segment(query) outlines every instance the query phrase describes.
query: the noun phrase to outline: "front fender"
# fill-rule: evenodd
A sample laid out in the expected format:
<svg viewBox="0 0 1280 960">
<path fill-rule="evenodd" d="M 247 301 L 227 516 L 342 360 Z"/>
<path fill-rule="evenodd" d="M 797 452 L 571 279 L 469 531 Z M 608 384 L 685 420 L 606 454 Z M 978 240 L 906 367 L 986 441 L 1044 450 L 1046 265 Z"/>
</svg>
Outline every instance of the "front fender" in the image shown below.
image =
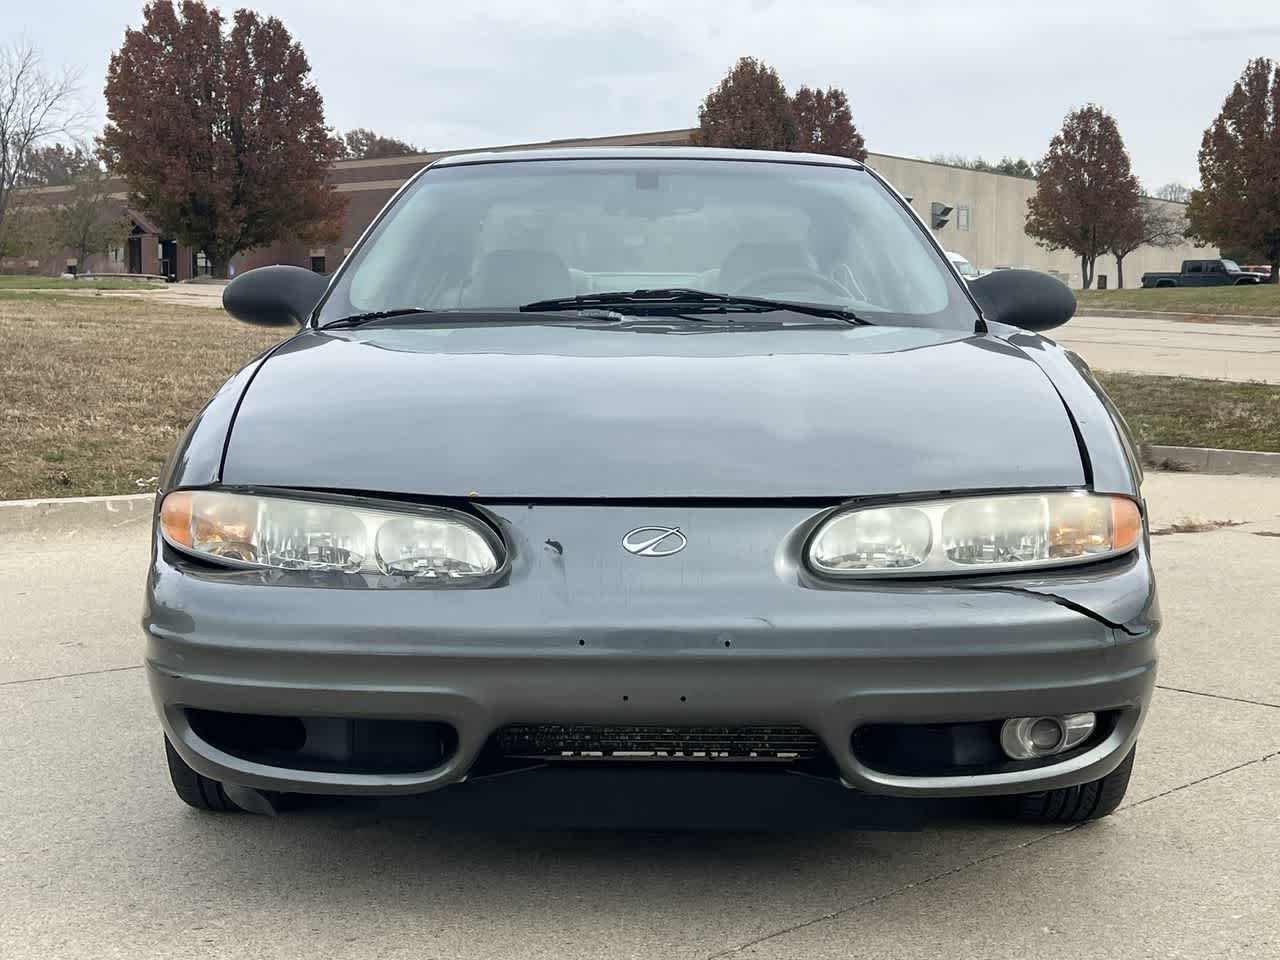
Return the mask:
<svg viewBox="0 0 1280 960">
<path fill-rule="evenodd" d="M 1121 416 L 1094 377 L 1084 360 L 1047 337 L 1009 327 L 1004 327 L 996 334 L 1019 349 L 1040 367 L 1056 389 L 1074 422 L 1089 483 L 1095 492 L 1128 496 L 1140 499 L 1142 472 L 1139 456 Z"/>
<path fill-rule="evenodd" d="M 191 421 L 166 460 L 159 479 L 158 492 L 162 494 L 177 487 L 206 485 L 220 482 L 224 455 L 231 428 L 242 397 L 262 364 L 277 349 L 279 344 L 257 356 L 229 378 L 216 392 Z"/>
</svg>

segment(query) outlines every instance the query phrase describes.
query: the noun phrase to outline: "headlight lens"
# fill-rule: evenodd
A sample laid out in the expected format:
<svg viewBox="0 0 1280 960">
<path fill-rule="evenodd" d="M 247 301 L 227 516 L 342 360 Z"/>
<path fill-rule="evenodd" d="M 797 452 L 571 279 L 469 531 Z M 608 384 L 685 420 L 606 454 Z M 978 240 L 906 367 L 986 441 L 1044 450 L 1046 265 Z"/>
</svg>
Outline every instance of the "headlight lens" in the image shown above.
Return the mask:
<svg viewBox="0 0 1280 960">
<path fill-rule="evenodd" d="M 402 510 L 306 499 L 200 490 L 168 493 L 161 506 L 161 531 L 166 540 L 177 549 L 232 567 L 391 575 L 428 580 L 462 581 L 492 575 L 499 567 L 500 547 L 495 537 L 475 521 L 456 511 L 406 508 Z"/>
<path fill-rule="evenodd" d="M 1075 492 L 955 499 L 896 506 L 855 509 L 833 516 L 816 533 L 809 546 L 809 562 L 818 572 L 844 576 L 882 575 L 938 575 L 987 572 L 1082 562 L 1117 555 L 1133 548 L 1141 535 L 1142 521 L 1137 505 L 1129 498 Z"/>
</svg>

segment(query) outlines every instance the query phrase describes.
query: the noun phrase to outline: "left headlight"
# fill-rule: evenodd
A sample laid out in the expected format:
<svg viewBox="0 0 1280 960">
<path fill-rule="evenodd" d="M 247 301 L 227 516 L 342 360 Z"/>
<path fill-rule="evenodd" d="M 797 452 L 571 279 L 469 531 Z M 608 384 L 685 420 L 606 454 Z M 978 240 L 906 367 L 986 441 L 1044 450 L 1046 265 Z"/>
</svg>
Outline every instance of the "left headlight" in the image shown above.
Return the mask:
<svg viewBox="0 0 1280 960">
<path fill-rule="evenodd" d="M 819 527 L 808 545 L 808 562 L 817 572 L 835 576 L 939 576 L 1005 571 L 1091 561 L 1123 553 L 1135 547 L 1142 533 L 1142 520 L 1137 504 L 1129 498 L 1073 492 L 963 498 L 857 508 L 836 514 Z"/>
<path fill-rule="evenodd" d="M 376 574 L 420 579 L 462 581 L 492 575 L 500 566 L 501 545 L 488 529 L 460 512 L 431 508 L 387 508 L 310 499 L 207 490 L 171 491 L 161 504 L 160 527 L 165 540 L 175 548 L 213 562 L 237 568 Z"/>
</svg>

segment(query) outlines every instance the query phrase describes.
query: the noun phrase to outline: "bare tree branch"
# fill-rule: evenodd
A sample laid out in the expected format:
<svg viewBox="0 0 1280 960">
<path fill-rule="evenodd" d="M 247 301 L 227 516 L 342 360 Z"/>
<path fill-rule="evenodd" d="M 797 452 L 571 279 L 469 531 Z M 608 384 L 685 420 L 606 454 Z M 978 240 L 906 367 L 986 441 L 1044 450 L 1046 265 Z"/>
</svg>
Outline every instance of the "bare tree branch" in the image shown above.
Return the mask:
<svg viewBox="0 0 1280 960">
<path fill-rule="evenodd" d="M 1115 258 L 1117 270 L 1117 287 L 1124 288 L 1123 261 L 1129 254 L 1142 247 L 1173 247 L 1185 242 L 1185 234 L 1188 229 L 1184 209 L 1167 201 L 1142 197 L 1129 215 L 1114 224 L 1107 245 L 1107 250 Z"/>
<path fill-rule="evenodd" d="M 1159 187 L 1154 194 L 1155 198 L 1186 204 L 1190 198 L 1191 190 L 1180 182 L 1171 181 Z"/>
<path fill-rule="evenodd" d="M 12 205 L 14 189 L 24 182 L 35 151 L 53 138 L 77 134 L 86 116 L 78 101 L 79 77 L 77 71 L 65 70 L 55 73 L 46 70 L 35 47 L 28 42 L 19 41 L 0 47 L 0 256 L 4 252 L 5 217 Z"/>
</svg>

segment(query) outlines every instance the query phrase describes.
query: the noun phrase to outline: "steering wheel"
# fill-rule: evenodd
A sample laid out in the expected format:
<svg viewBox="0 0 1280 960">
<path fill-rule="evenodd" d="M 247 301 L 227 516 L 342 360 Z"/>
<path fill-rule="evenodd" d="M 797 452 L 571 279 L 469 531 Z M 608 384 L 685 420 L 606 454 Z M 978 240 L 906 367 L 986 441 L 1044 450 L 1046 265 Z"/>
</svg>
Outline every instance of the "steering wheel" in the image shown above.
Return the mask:
<svg viewBox="0 0 1280 960">
<path fill-rule="evenodd" d="M 818 272 L 794 268 L 773 271 L 757 276 L 734 291 L 743 295 L 766 295 L 777 291 L 780 287 L 785 290 L 786 284 L 799 282 L 804 287 L 816 287 L 847 300 L 851 292 L 837 282 Z"/>
</svg>

